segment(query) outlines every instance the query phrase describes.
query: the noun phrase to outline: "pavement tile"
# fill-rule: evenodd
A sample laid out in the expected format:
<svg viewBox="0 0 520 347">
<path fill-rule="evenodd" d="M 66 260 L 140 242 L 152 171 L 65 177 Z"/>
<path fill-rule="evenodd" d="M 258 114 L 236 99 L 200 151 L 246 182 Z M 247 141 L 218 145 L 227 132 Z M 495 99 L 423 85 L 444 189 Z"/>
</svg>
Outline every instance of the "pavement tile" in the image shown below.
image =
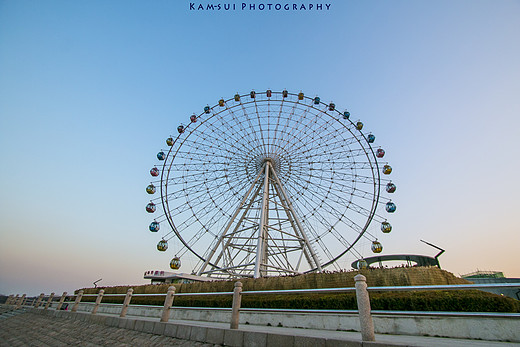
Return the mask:
<svg viewBox="0 0 520 347">
<path fill-rule="evenodd" d="M 110 318 L 96 320 L 106 324 L 97 324 L 93 322 L 77 320 L 50 315 L 44 315 L 37 313 L 26 312 L 0 320 L 0 347 L 15 347 L 19 346 L 46 347 L 79 346 L 85 347 L 116 346 L 123 347 L 132 346 L 178 346 L 193 347 L 212 346 L 214 345 L 199 342 L 184 340 L 163 335 L 158 335 L 111 326 L 106 323 L 113 322 Z M 159 326 L 159 322 L 147 321 L 142 324 L 143 328 L 150 323 L 153 328 Z M 163 323 L 164 333 L 170 327 L 177 327 L 176 325 Z M 126 323 L 131 322 L 135 324 L 135 320 L 126 320 Z"/>
</svg>

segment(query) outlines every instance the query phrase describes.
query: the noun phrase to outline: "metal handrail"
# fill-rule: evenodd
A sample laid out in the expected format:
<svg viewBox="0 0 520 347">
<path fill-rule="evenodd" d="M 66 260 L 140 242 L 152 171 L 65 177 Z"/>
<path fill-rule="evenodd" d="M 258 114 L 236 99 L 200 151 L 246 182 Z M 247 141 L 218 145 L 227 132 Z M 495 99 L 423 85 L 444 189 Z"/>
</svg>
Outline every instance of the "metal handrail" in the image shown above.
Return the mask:
<svg viewBox="0 0 520 347">
<path fill-rule="evenodd" d="M 124 296 L 127 294 L 125 293 L 117 294 L 117 293 L 115 294 L 104 294 L 104 297 L 108 297 L 111 296 L 109 297 L 120 296 Z M 84 294 L 84 296 L 86 295 L 88 294 Z M 96 295 L 97 297 L 97 294 L 93 294 Z M 88 295 L 90 295 L 89 293 Z"/>
<path fill-rule="evenodd" d="M 511 288 L 520 287 L 520 283 L 502 283 L 498 284 L 466 284 L 444 285 L 435 285 L 413 286 L 392 286 L 372 287 L 368 287 L 367 290 L 372 291 L 405 291 L 428 290 L 469 290 L 476 289 L 499 288 Z"/>
<path fill-rule="evenodd" d="M 431 290 L 468 290 L 477 289 L 500 288 L 520 288 L 520 283 L 502 283 L 500 284 L 466 284 L 444 285 L 403 286 L 389 286 L 367 287 L 367 290 L 372 291 L 408 291 Z M 241 291 L 241 295 L 263 295 L 282 294 L 331 293 L 353 292 L 357 289 L 353 287 L 342 287 L 338 288 L 326 288 L 304 289 L 274 290 Z M 200 296 L 229 295 L 233 295 L 233 292 L 189 292 L 187 293 L 175 293 L 174 296 Z M 166 293 L 135 293 L 131 296 L 139 296 L 143 297 L 150 296 L 165 296 Z M 119 294 L 104 294 L 104 297 L 113 296 L 125 296 L 126 292 Z M 95 297 L 99 294 L 83 294 L 83 296 Z"/>
<path fill-rule="evenodd" d="M 497 283 L 493 284 L 465 284 L 443 285 L 402 286 L 387 286 L 367 287 L 367 291 L 375 291 L 379 292 L 390 291 L 416 291 L 439 290 L 466 290 L 504 288 L 520 288 L 520 283 Z M 313 293 L 317 294 L 328 293 L 338 293 L 353 292 L 357 289 L 353 287 L 344 287 L 340 288 L 326 288 L 304 289 L 274 290 L 241 291 L 241 295 L 265 295 L 288 294 L 300 294 Z M 194 292 L 192 293 L 176 293 L 172 296 L 205 296 L 228 295 L 233 295 L 233 292 Z M 145 297 L 162 296 L 168 295 L 165 293 L 134 293 L 133 296 Z M 69 303 L 74 302 L 74 298 L 79 294 L 72 294 L 67 296 L 64 302 Z M 104 294 L 105 297 L 119 297 L 127 295 L 123 293 L 115 294 Z M 99 294 L 83 294 L 83 297 L 97 297 Z M 59 301 L 59 297 L 55 296 L 52 301 L 53 303 Z M 41 299 L 48 299 L 50 295 L 46 295 Z M 36 299 L 36 297 L 32 299 L 33 304 Z M 151 306 L 149 305 L 141 305 L 144 306 Z"/>
<path fill-rule="evenodd" d="M 328 288 L 306 289 L 302 289 L 280 290 L 274 290 L 252 291 L 242 291 L 241 293 L 242 295 L 265 294 L 290 294 L 313 293 L 329 293 L 348 292 L 355 291 L 355 287 L 345 287 L 343 288 Z"/>
<path fill-rule="evenodd" d="M 174 296 L 202 296 L 209 295 L 207 296 L 222 295 L 233 295 L 233 292 L 205 292 L 199 293 L 193 292 L 195 293 L 175 293 Z"/>
<path fill-rule="evenodd" d="M 520 288 L 520 283 L 468 284 L 440 285 L 405 286 L 381 286 L 367 287 L 364 275 L 358 275 L 354 278 L 356 282 L 356 287 L 304 289 L 276 290 L 260 290 L 242 291 L 242 284 L 239 280 L 235 284 L 233 292 L 217 292 L 175 293 L 175 289 L 172 285 L 168 290 L 168 293 L 140 293 L 133 294 L 133 289 L 129 288 L 126 294 L 119 293 L 109 294 L 104 294 L 104 289 L 100 290 L 98 294 L 83 294 L 83 290 L 74 295 L 62 295 L 62 300 L 72 304 L 72 298 L 76 297 L 72 311 L 75 312 L 81 300 L 81 296 L 92 297 L 97 297 L 95 302 L 83 302 L 82 304 L 93 307 L 91 314 L 95 314 L 100 306 L 122 306 L 120 317 L 124 317 L 129 306 L 135 307 L 162 308 L 161 322 L 167 322 L 173 309 L 231 311 L 231 329 L 237 329 L 239 321 L 239 312 L 275 312 L 298 313 L 339 314 L 359 314 L 362 337 L 362 341 L 374 341 L 374 329 L 371 315 L 394 316 L 439 316 L 452 317 L 456 316 L 469 317 L 520 318 L 520 313 L 474 312 L 400 311 L 378 310 L 370 310 L 370 301 L 368 292 L 402 291 L 474 290 L 508 288 Z M 303 294 L 342 293 L 355 292 L 358 310 L 324 310 L 320 309 L 312 310 L 307 309 L 241 308 L 241 299 L 243 295 Z M 172 307 L 174 297 L 189 296 L 221 296 L 224 295 L 233 295 L 232 308 L 186 307 Z M 132 296 L 149 297 L 159 296 L 165 297 L 164 306 L 148 305 L 130 305 Z M 46 296 L 42 294 L 37 298 L 32 299 L 33 306 L 36 299 L 45 310 L 56 301 L 57 297 Z M 102 303 L 103 296 L 112 297 L 125 296 L 124 302 L 120 304 L 112 303 Z"/>
</svg>

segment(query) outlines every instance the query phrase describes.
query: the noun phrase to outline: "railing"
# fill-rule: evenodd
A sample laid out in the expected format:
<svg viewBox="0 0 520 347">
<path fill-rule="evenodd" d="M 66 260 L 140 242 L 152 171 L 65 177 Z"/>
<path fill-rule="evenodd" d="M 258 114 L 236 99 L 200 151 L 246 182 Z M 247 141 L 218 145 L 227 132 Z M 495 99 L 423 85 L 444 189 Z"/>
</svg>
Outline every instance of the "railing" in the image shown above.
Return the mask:
<svg viewBox="0 0 520 347">
<path fill-rule="evenodd" d="M 76 312 L 83 297 L 96 297 L 91 314 L 95 316 L 102 301 L 103 297 L 125 296 L 119 317 L 125 317 L 133 296 L 165 296 L 160 321 L 165 322 L 169 321 L 174 297 L 183 296 L 233 295 L 230 326 L 231 329 L 238 329 L 240 312 L 245 310 L 266 311 L 273 311 L 262 309 L 241 309 L 241 300 L 243 295 L 301 294 L 308 293 L 337 293 L 356 292 L 358 310 L 340 312 L 359 313 L 362 341 L 375 341 L 374 328 L 371 311 L 368 291 L 414 291 L 437 290 L 468 290 L 498 288 L 520 288 L 520 284 L 516 283 L 492 284 L 435 285 L 419 286 L 401 286 L 367 287 L 365 276 L 359 274 L 354 277 L 356 287 L 309 289 L 279 290 L 251 291 L 242 291 L 242 282 L 236 281 L 233 292 L 184 293 L 175 294 L 175 286 L 170 286 L 167 293 L 159 294 L 133 294 L 133 288 L 128 289 L 127 294 L 104 294 L 103 288 L 96 294 L 85 294 L 81 289 L 77 294 L 69 296 L 64 292 L 58 302 L 56 310 L 60 310 L 65 303 L 73 305 L 71 311 Z M 23 306 L 33 306 L 38 309 L 42 305 L 44 310 L 48 309 L 53 301 L 57 301 L 54 292 L 47 296 L 43 292 L 38 298 L 34 298 L 29 305 L 25 293 L 20 297 L 18 293 L 16 296 L 10 295 L 5 304 L 14 306 L 17 310 Z M 319 310 L 319 312 L 337 313 L 341 311 L 335 310 Z M 278 309 L 282 312 L 294 312 L 303 310 Z M 393 311 L 373 311 L 387 313 Z M 407 314 L 399 310 L 398 314 Z M 192 308 L 196 309 L 209 309 L 207 308 Z M 143 305 L 131 305 L 135 306 L 145 306 Z M 516 318 L 518 315 L 513 314 Z"/>
</svg>

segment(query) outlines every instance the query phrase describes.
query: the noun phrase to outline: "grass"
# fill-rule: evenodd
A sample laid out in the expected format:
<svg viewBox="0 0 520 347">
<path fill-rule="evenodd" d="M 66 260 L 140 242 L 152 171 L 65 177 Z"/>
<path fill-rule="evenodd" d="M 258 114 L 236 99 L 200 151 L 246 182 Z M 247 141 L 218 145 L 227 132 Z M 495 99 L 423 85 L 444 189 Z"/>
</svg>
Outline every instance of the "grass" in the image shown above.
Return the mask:
<svg viewBox="0 0 520 347">
<path fill-rule="evenodd" d="M 315 273 L 297 276 L 274 277 L 255 279 L 242 279 L 243 290 L 279 290 L 348 287 L 354 287 L 354 276 L 360 273 L 366 276 L 368 286 L 442 285 L 449 284 L 464 284 L 471 283 L 448 272 L 437 268 L 412 267 L 412 268 L 377 269 L 330 273 Z M 379 292 L 370 292 L 372 310 L 435 311 L 486 312 L 520 312 L 520 302 L 514 299 L 476 290 L 454 291 Z M 328 309 L 349 310 L 358 309 L 354 292 L 342 294 L 301 294 L 279 295 L 247 295 L 242 297 L 242 308 Z M 174 306 L 198 307 L 231 307 L 232 295 L 220 296 L 191 296 L 175 297 Z M 175 284 L 176 293 L 215 292 L 233 292 L 234 281 L 214 281 L 185 284 Z M 134 293 L 131 304 L 156 305 L 164 305 L 164 296 L 145 297 L 135 296 L 137 294 L 165 294 L 170 284 L 154 285 L 132 286 Z M 115 287 L 103 287 L 105 294 L 125 294 L 129 286 L 117 286 Z M 124 296 L 103 298 L 104 303 L 123 303 Z M 102 288 L 86 288 L 84 293 L 95 294 Z M 95 301 L 95 297 L 85 297 L 82 301 Z"/>
</svg>

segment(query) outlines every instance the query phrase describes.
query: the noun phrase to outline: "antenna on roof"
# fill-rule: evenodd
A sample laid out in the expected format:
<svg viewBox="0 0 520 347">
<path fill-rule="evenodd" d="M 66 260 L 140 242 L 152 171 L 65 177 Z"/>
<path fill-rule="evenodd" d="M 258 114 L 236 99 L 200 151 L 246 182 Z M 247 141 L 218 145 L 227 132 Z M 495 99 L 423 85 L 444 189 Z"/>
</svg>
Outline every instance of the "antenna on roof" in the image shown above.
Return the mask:
<svg viewBox="0 0 520 347">
<path fill-rule="evenodd" d="M 93 283 L 95 287 L 96 289 L 97 287 L 97 282 L 101 281 L 103 279 L 98 279 L 97 281 L 93 282 Z"/>
<path fill-rule="evenodd" d="M 431 243 L 427 242 L 423 240 L 419 240 L 422 242 L 426 244 L 439 250 L 441 251 L 433 258 L 435 258 L 437 262 L 437 266 L 440 268 L 441 268 L 438 260 L 438 257 L 445 252 L 445 250 Z"/>
</svg>

